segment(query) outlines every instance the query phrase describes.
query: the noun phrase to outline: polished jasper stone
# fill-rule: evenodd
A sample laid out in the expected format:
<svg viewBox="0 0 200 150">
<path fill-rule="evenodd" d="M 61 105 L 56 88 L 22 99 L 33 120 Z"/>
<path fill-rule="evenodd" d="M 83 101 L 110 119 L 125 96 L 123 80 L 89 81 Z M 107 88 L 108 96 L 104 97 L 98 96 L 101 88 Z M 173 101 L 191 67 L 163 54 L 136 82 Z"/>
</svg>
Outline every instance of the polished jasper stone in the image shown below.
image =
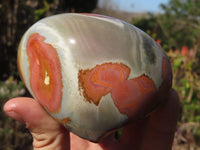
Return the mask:
<svg viewBox="0 0 200 150">
<path fill-rule="evenodd" d="M 27 88 L 36 100 L 43 106 L 46 111 L 64 125 L 67 129 L 81 137 L 94 142 L 98 142 L 103 136 L 109 132 L 119 128 L 128 123 L 144 117 L 152 111 L 157 105 L 163 101 L 171 87 L 172 77 L 171 67 L 168 58 L 160 46 L 154 40 L 141 30 L 132 25 L 120 20 L 110 17 L 92 14 L 60 14 L 40 20 L 27 30 L 20 43 L 18 51 L 18 66 L 21 77 Z"/>
</svg>

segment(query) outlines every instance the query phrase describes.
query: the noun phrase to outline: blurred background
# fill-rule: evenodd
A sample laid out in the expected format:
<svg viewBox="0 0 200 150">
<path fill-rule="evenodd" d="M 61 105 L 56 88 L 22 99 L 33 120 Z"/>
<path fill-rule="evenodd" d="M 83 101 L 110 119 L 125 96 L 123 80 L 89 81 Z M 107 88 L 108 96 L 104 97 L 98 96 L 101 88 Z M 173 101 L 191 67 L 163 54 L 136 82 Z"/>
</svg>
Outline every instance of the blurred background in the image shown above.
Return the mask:
<svg viewBox="0 0 200 150">
<path fill-rule="evenodd" d="M 174 78 L 173 79 L 173 88 L 177 90 L 182 104 L 182 108 L 180 114 L 176 133 L 173 146 L 173 150 L 200 150 L 200 0 L 153 0 L 149 1 L 145 0 L 63 0 L 0 0 L 0 104 L 1 108 L 0 115 L 0 150 L 28 150 L 33 148 L 31 146 L 32 140 L 30 135 L 23 125 L 5 116 L 2 110 L 4 103 L 10 98 L 18 96 L 30 96 L 19 77 L 16 60 L 18 44 L 24 32 L 35 22 L 44 17 L 60 13 L 73 12 L 80 12 L 95 13 L 115 17 L 126 21 L 138 27 L 147 33 L 161 45 L 168 55 L 171 60 Z"/>
</svg>

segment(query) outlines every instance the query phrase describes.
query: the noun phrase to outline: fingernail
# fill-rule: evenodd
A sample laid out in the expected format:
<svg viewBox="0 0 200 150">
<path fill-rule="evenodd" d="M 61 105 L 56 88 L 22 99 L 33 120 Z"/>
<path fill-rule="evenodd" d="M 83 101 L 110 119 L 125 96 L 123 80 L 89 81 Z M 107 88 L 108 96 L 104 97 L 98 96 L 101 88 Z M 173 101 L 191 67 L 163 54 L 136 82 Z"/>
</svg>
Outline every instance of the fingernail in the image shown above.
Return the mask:
<svg viewBox="0 0 200 150">
<path fill-rule="evenodd" d="M 21 116 L 17 113 L 14 111 L 16 107 L 16 105 L 14 104 L 8 104 L 4 106 L 4 110 L 6 114 L 7 115 L 12 118 L 22 123 L 26 123 L 25 122 Z"/>
</svg>

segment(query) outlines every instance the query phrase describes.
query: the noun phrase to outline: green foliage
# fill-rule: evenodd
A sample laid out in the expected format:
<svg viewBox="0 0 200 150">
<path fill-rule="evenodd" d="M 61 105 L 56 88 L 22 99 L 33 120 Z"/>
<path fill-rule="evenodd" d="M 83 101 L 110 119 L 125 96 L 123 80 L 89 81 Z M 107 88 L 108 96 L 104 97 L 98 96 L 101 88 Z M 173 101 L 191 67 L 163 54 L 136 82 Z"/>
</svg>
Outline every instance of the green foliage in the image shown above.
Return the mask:
<svg viewBox="0 0 200 150">
<path fill-rule="evenodd" d="M 50 8 L 50 7 L 47 1 L 46 0 L 44 1 L 43 2 L 44 7 L 42 8 L 37 9 L 34 11 L 35 17 L 35 19 L 36 21 L 44 17 L 46 13 Z"/>
<path fill-rule="evenodd" d="M 16 121 L 15 121 L 9 117 L 7 117 L 1 110 L 0 115 L 0 142 L 1 140 L 0 149 L 3 150 L 18 150 L 16 149 L 24 150 L 28 150 L 32 149 L 31 147 L 32 139 L 29 133 L 22 124 Z M 24 84 L 20 81 L 15 80 L 11 75 L 6 81 L 0 81 L 0 103 L 1 109 L 6 101 L 11 98 L 20 96 L 24 94 L 25 90 Z"/>
<path fill-rule="evenodd" d="M 10 118 L 5 116 L 4 114 L 0 112 L 0 142 L 1 140 L 0 149 L 3 150 L 31 150 L 32 148 L 32 139 L 30 134 L 27 129 L 25 129 L 24 125 L 23 125 L 20 123 L 15 121 Z"/>
<path fill-rule="evenodd" d="M 0 100 L 9 99 L 7 98 L 15 97 L 21 95 L 22 95 L 26 92 L 25 91 L 24 85 L 22 81 L 18 81 L 14 80 L 14 79 L 12 76 L 10 77 L 5 81 L 0 81 Z"/>
<path fill-rule="evenodd" d="M 199 7 L 200 9 L 200 1 L 196 0 L 170 0 L 168 4 L 165 5 L 161 5 L 162 10 L 163 8 L 164 13 L 156 15 L 149 14 L 148 16 L 141 18 L 134 18 L 131 23 L 138 27 L 150 35 L 155 39 L 159 39 L 162 41 L 162 45 L 165 49 L 169 49 L 173 47 L 178 48 L 180 48 L 185 45 L 191 49 L 195 49 L 197 50 L 200 45 L 200 22 L 199 18 L 200 14 Z"/>
<path fill-rule="evenodd" d="M 115 139 L 120 139 L 120 137 L 122 134 L 122 129 L 117 129 L 119 130 L 115 131 L 115 135 L 114 133 Z"/>
<path fill-rule="evenodd" d="M 182 55 L 181 57 L 177 57 L 173 62 L 173 67 L 172 65 L 173 70 L 177 70 L 179 67 L 180 69 L 180 67 L 182 63 Z"/>
<path fill-rule="evenodd" d="M 163 8 L 164 14 L 160 15 L 159 18 L 159 23 L 162 29 L 165 36 L 167 37 L 168 41 L 168 45 L 173 46 L 180 48 L 184 45 L 186 45 L 191 48 L 193 48 L 196 44 L 200 42 L 200 22 L 199 18 L 200 14 L 199 8 L 200 6 L 200 1 L 198 0 L 170 0 L 168 4 L 166 5 L 161 5 L 162 10 Z"/>
<path fill-rule="evenodd" d="M 158 18 L 158 16 L 150 14 L 148 16 L 140 18 L 133 18 L 131 22 L 131 23 L 145 32 L 149 35 L 155 40 L 160 40 L 163 48 L 165 49 L 169 49 L 170 46 L 168 45 L 168 41 L 167 37 L 163 34 L 163 31 L 160 25 Z"/>
<path fill-rule="evenodd" d="M 133 18 L 131 22 L 131 23 L 139 28 L 148 34 L 152 36 L 153 39 L 162 38 L 162 31 L 158 23 L 158 20 L 156 16 L 151 14 L 149 14 L 149 15 L 143 18 Z"/>
<path fill-rule="evenodd" d="M 179 121 L 180 127 L 184 126 L 185 130 L 181 131 L 184 137 L 187 138 L 191 137 L 195 139 L 195 143 L 198 144 L 200 141 L 200 125 L 198 124 L 200 121 L 200 100 L 199 102 L 200 96 L 200 76 L 196 73 L 197 71 L 195 67 L 198 63 L 197 58 L 192 58 L 188 56 L 182 56 L 180 52 L 181 51 L 172 51 L 172 50 L 168 52 L 168 56 L 169 56 L 171 61 L 173 73 L 173 88 L 178 92 L 182 105 L 181 116 Z M 186 129 L 187 133 L 186 135 L 185 131 Z"/>
</svg>

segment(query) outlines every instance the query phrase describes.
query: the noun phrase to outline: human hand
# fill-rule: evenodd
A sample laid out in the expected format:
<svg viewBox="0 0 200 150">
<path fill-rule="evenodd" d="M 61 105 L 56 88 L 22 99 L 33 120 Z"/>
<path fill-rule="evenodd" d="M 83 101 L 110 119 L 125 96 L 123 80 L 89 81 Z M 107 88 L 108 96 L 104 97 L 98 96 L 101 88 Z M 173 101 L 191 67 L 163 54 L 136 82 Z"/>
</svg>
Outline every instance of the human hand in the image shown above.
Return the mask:
<svg viewBox="0 0 200 150">
<path fill-rule="evenodd" d="M 179 111 L 180 107 L 179 99 L 177 93 L 173 90 L 171 90 L 168 99 L 153 112 L 150 117 L 144 119 L 133 123 L 126 126 L 122 129 L 122 134 L 119 139 L 115 139 L 114 134 L 111 134 L 106 137 L 99 143 L 93 143 L 83 139 L 71 133 L 64 127 L 49 115 L 42 107 L 38 102 L 31 98 L 15 98 L 8 101 L 4 106 L 4 110 L 7 115 L 20 122 L 24 123 L 31 133 L 33 137 L 33 146 L 34 150 L 94 150 L 154 150 L 170 150 L 173 142 L 174 133 L 176 129 L 176 125 Z"/>
</svg>

